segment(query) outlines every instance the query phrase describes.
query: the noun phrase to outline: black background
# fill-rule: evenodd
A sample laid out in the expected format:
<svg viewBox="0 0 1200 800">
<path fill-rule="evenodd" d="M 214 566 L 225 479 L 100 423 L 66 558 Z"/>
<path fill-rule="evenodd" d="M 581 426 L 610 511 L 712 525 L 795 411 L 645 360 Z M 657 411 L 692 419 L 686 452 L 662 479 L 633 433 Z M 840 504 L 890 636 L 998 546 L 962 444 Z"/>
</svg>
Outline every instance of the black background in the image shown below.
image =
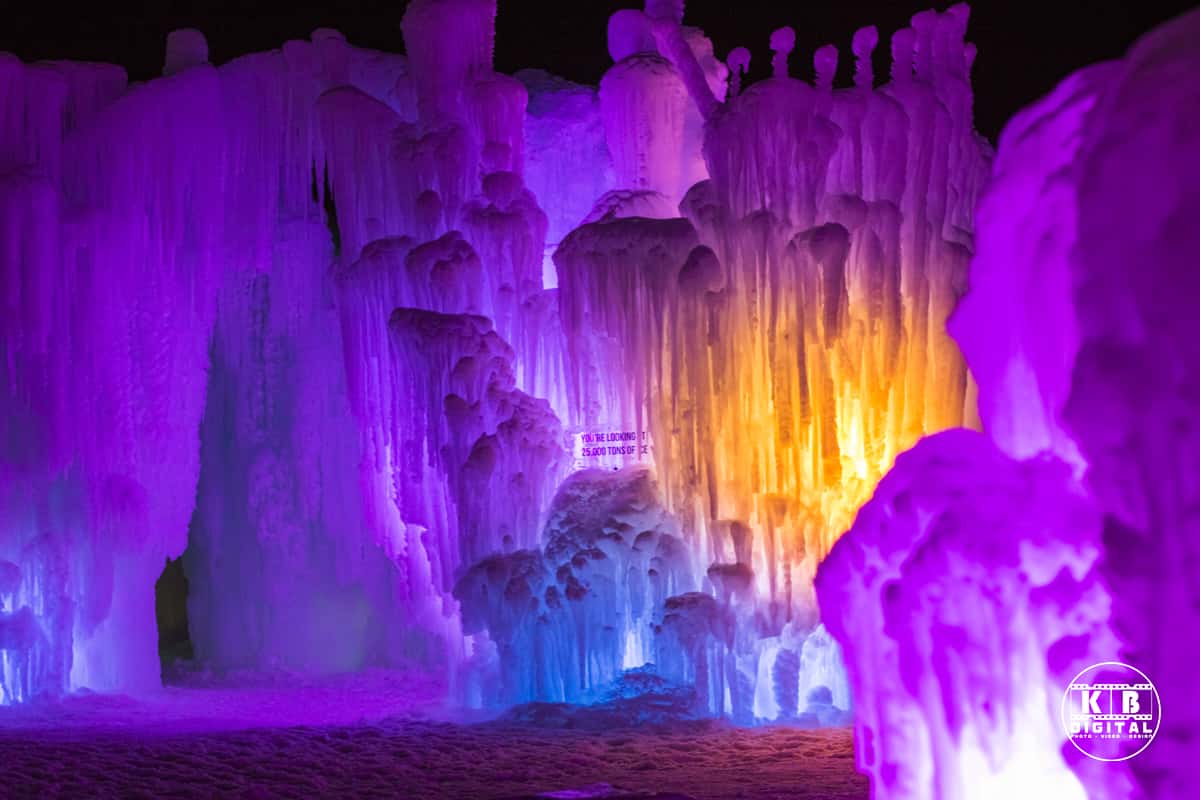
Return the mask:
<svg viewBox="0 0 1200 800">
<path fill-rule="evenodd" d="M 398 52 L 404 51 L 399 25 L 406 3 L 338 1 L 286 8 L 245 2 L 194 2 L 129 5 L 95 3 L 80 12 L 69 6 L 19 0 L 0 12 L 0 47 L 26 60 L 62 58 L 113 62 L 125 67 L 133 80 L 149 79 L 160 72 L 166 33 L 178 27 L 197 27 L 207 34 L 212 61 L 219 64 L 241 54 L 277 47 L 290 38 L 306 38 L 315 27 L 337 27 L 353 44 Z M 975 74 L 977 126 L 993 140 L 1010 115 L 1042 95 L 1073 70 L 1099 60 L 1119 57 L 1140 34 L 1195 5 L 1193 0 L 1043 0 L 975 0 L 968 37 L 980 47 Z M 811 77 L 811 53 L 822 44 L 835 43 L 841 51 L 839 85 L 849 84 L 853 58 L 849 46 L 853 30 L 872 23 L 880 29 L 881 44 L 877 52 L 877 75 L 886 75 L 887 43 L 893 31 L 905 25 L 912 14 L 930 6 L 929 0 L 688 0 L 686 22 L 706 29 L 722 59 L 735 46 L 746 46 L 753 52 L 752 80 L 766 75 L 770 65 L 769 34 L 776 27 L 789 24 L 797 30 L 797 46 L 792 57 L 792 75 Z M 640 0 L 499 0 L 497 68 L 506 73 L 525 67 L 539 67 L 580 82 L 596 83 L 610 64 L 606 47 L 606 20 L 615 9 L 641 6 Z"/>
</svg>

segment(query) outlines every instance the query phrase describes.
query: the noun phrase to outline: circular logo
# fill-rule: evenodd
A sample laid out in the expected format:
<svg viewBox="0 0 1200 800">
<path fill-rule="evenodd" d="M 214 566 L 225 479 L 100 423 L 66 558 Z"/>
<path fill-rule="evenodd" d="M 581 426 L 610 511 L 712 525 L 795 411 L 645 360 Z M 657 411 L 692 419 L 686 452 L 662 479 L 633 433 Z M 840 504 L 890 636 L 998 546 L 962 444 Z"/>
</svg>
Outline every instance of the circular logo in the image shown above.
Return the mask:
<svg viewBox="0 0 1200 800">
<path fill-rule="evenodd" d="M 1148 747 L 1158 730 L 1161 719 L 1161 704 L 1157 689 L 1147 676 L 1136 668 L 1120 662 L 1110 661 L 1091 665 L 1077 674 L 1064 693 L 1061 708 L 1062 722 L 1069 741 L 1082 753 L 1096 760 L 1109 762 L 1122 761 L 1136 756 Z"/>
</svg>

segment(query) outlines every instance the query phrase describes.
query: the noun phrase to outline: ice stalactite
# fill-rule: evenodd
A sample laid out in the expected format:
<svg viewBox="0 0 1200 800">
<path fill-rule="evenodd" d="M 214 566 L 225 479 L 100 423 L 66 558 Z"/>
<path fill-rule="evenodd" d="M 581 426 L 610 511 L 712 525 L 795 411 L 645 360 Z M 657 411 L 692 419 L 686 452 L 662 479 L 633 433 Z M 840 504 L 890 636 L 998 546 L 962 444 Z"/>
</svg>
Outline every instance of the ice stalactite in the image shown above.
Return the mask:
<svg viewBox="0 0 1200 800">
<path fill-rule="evenodd" d="M 418 561 L 419 571 L 406 574 L 408 590 L 440 611 L 452 645 L 464 647 L 457 635 L 458 619 L 451 594 L 457 575 L 489 554 L 526 549 L 536 544 L 542 511 L 565 467 L 560 424 L 547 405 L 513 389 L 512 353 L 485 318 L 402 308 L 393 313 L 390 324 L 390 369 L 396 380 L 385 417 L 394 428 L 381 434 L 388 442 L 386 472 L 388 487 L 394 487 L 394 502 L 403 539 L 395 542 L 395 551 Z M 473 653 L 484 645 L 469 642 Z"/>
<path fill-rule="evenodd" d="M 673 288 L 674 275 L 698 242 L 694 227 L 684 219 L 657 220 L 640 217 L 623 217 L 582 226 L 570 234 L 554 256 L 559 267 L 559 303 L 572 373 L 568 384 L 572 421 L 591 430 L 645 431 L 651 426 L 645 398 L 658 379 L 655 348 L 645 345 L 661 340 L 660 323 Z M 654 360 L 643 368 L 643 359 Z"/>
<path fill-rule="evenodd" d="M 435 560 L 433 586 L 449 590 L 458 568 L 506 546 L 526 547 L 536 539 L 540 510 L 546 507 L 561 456 L 561 428 L 547 405 L 515 390 L 512 369 L 513 351 L 495 332 L 487 318 L 402 308 L 393 312 L 390 322 L 390 353 L 392 373 L 395 377 L 392 414 L 391 455 L 398 507 L 408 524 L 426 529 Z M 501 520 L 480 514 L 507 489 L 513 504 Z"/>
<path fill-rule="evenodd" d="M 467 314 L 480 303 L 480 260 L 459 233 L 416 247 L 406 238 L 372 243 L 357 263 L 339 273 L 340 301 L 351 401 L 362 435 L 361 484 L 367 508 L 369 528 L 398 567 L 402 605 L 409 607 L 417 625 L 438 635 L 448 653 L 462 650 L 449 591 L 459 571 L 488 553 L 531 546 L 536 540 L 541 514 L 564 466 L 561 427 L 548 405 L 514 389 L 513 350 L 500 339 L 487 318 Z"/>
<path fill-rule="evenodd" d="M 483 313 L 491 319 L 502 337 L 511 342 L 522 342 L 523 304 L 542 289 L 542 260 L 548 222 L 535 197 L 524 185 L 521 176 L 516 172 L 502 171 L 488 174 L 482 179 L 482 195 L 465 206 L 460 226 L 489 268 L 483 273 Z"/>
<path fill-rule="evenodd" d="M 1026 791 L 1089 798 L 1188 797 L 1196 767 L 1186 754 L 1195 724 L 1195 683 L 1178 653 L 1194 650 L 1196 624 L 1195 489 L 1196 459 L 1194 365 L 1200 362 L 1195 326 L 1194 227 L 1181 221 L 1196 217 L 1196 125 L 1186 123 L 1199 105 L 1194 76 L 1200 16 L 1194 12 L 1143 37 L 1122 61 L 1084 68 L 1013 120 L 1003 134 L 991 183 L 980 206 L 978 246 L 967 294 L 950 325 L 979 381 L 979 406 L 986 435 L 951 432 L 926 440 L 902 456 L 821 568 L 817 586 L 826 621 L 845 648 L 856 703 L 858 755 L 878 797 L 1009 797 Z M 1157 738 L 1138 757 L 1121 764 L 1089 760 L 1067 742 L 1059 711 L 1065 689 L 1080 669 L 1113 659 L 1136 666 L 1153 681 L 1164 704 Z M 932 43 L 914 65 L 918 76 L 947 58 L 934 21 L 923 18 L 910 36 Z M 973 54 L 947 87 L 965 109 L 960 87 Z M 966 22 L 961 14 L 950 19 L 949 36 Z"/>
</svg>

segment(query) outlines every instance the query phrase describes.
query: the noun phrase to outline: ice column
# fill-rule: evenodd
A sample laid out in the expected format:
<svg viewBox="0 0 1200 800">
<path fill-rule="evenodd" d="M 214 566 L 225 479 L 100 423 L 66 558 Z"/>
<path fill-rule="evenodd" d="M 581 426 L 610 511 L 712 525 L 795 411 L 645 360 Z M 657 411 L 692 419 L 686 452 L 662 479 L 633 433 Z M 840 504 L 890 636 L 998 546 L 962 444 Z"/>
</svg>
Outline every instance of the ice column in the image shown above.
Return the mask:
<svg viewBox="0 0 1200 800">
<path fill-rule="evenodd" d="M 165 559 L 183 551 L 199 466 L 195 437 L 203 405 L 207 341 L 221 269 L 215 246 L 225 217 L 219 195 L 222 158 L 220 85 L 215 71 L 205 66 L 140 87 L 116 99 L 124 84 L 111 67 L 28 66 L 4 59 L 5 101 L 21 110 L 0 122 L 0 160 L 12 169 L 5 181 L 5 225 L 1 267 L 6 298 L 16 306 L 4 315 L 4 422 L 3 491 L 0 501 L 0 561 L 6 562 L 6 626 L 16 647 L 2 651 L 1 703 L 76 687 L 129 691 L 151 688 L 160 680 L 152 587 Z"/>
</svg>

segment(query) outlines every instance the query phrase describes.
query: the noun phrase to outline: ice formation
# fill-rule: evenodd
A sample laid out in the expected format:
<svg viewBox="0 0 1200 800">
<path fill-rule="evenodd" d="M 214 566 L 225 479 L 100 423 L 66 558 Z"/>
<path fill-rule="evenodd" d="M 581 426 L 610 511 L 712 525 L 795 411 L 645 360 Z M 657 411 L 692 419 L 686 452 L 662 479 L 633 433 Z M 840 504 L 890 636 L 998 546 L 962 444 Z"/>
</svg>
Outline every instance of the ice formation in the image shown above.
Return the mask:
<svg viewBox="0 0 1200 800">
<path fill-rule="evenodd" d="M 1143 37 L 1121 61 L 1085 68 L 1014 119 L 1004 132 L 990 185 L 980 205 L 978 251 L 971 268 L 969 292 L 949 325 L 978 380 L 984 434 L 953 430 L 928 439 L 900 458 L 821 568 L 816 584 L 826 623 L 844 646 L 856 709 L 857 757 L 878 798 L 968 798 L 1032 796 L 1108 798 L 1193 796 L 1197 778 L 1194 744 L 1196 683 L 1190 667 L 1197 632 L 1197 464 L 1195 366 L 1200 360 L 1194 310 L 1200 288 L 1194 273 L 1200 141 L 1199 13 L 1195 11 Z M 1129 761 L 1110 764 L 1087 759 L 1068 743 L 1058 715 L 1065 687 L 1081 669 L 1107 659 L 1133 664 L 1152 679 L 1163 702 L 1161 729 L 1149 748 Z"/>
<path fill-rule="evenodd" d="M 492 70 L 496 0 L 412 0 L 401 21 L 407 57 L 360 49 L 332 29 L 215 67 L 199 32 L 176 31 L 167 43 L 163 78 L 132 88 L 114 66 L 0 61 L 0 266 L 5 296 L 0 434 L 0 703 L 73 689 L 146 690 L 159 684 L 152 588 L 166 558 L 182 556 L 189 581 L 189 624 L 197 657 L 218 668 L 282 668 L 311 674 L 396 666 L 452 676 L 454 698 L 474 704 L 597 700 L 624 671 L 653 664 L 663 679 L 693 685 L 701 712 L 755 721 L 841 722 L 853 703 L 838 645 L 820 622 L 812 583 L 818 565 L 897 456 L 925 434 L 976 422 L 974 384 L 944 325 L 966 287 L 975 202 L 989 171 L 990 147 L 973 132 L 965 6 L 919 15 L 892 39 L 891 81 L 878 88 L 870 63 L 879 34 L 868 28 L 854 36 L 855 85 L 835 88 L 838 49 L 824 46 L 803 71 L 790 28 L 772 34 L 773 77 L 747 86 L 748 49 L 721 61 L 675 0 L 617 12 L 607 29 L 613 64 L 595 89 L 530 71 L 511 78 Z M 594 453 L 571 465 L 585 435 Z M 1006 412 L 992 399 L 984 419 Z"/>
<path fill-rule="evenodd" d="M 773 648 L 795 628 L 800 642 L 817 621 L 810 583 L 817 564 L 897 454 L 926 433 L 974 421 L 973 393 L 964 364 L 942 326 L 965 286 L 974 198 L 988 173 L 988 149 L 972 130 L 964 8 L 954 8 L 920 39 L 898 34 L 900 63 L 939 36 L 938 61 L 899 68 L 890 86 L 831 90 L 824 78 L 818 88 L 787 76 L 787 56 L 795 40 L 782 30 L 772 37 L 777 75 L 721 101 L 705 80 L 678 27 L 656 23 L 655 37 L 666 56 L 641 62 L 660 81 L 674 71 L 706 114 L 704 150 L 710 178 L 691 187 L 680 205 L 685 218 L 659 220 L 608 214 L 574 231 L 558 249 L 560 309 L 573 375 L 569 416 L 613 430 L 650 430 L 666 504 L 680 519 L 703 594 L 675 603 L 681 615 L 703 618 L 728 651 L 703 655 L 711 675 L 710 709 L 749 719 L 756 707 L 779 712 L 774 692 L 754 689 L 760 676 L 775 678 L 759 661 L 763 652 L 787 671 L 797 640 L 781 662 Z M 675 117 L 613 115 L 606 129 L 640 154 L 628 163 L 665 163 L 673 153 L 656 149 L 678 129 Z M 669 178 L 617 168 L 618 191 L 669 193 Z M 819 56 L 822 74 L 831 75 L 831 52 Z M 803 710 L 787 689 L 789 716 Z"/>
</svg>

